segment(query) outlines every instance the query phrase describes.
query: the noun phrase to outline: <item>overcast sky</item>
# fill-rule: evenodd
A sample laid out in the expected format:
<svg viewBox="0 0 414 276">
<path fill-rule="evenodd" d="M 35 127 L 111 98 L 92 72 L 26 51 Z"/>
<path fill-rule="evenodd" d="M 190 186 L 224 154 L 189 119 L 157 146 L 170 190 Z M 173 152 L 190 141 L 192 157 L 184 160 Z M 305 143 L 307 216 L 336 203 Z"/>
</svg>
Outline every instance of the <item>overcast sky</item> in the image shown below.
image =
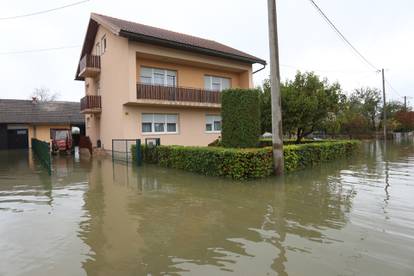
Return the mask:
<svg viewBox="0 0 414 276">
<path fill-rule="evenodd" d="M 126 0 L 109 1 L 99 0 L 92 0 L 83 4 L 41 15 L 11 20 L 0 20 L 0 98 L 27 99 L 35 87 L 47 87 L 61 95 L 58 99 L 78 101 L 84 94 L 84 82 L 74 81 L 75 72 L 90 13 L 95 12 L 141 23 L 215 40 L 267 60 L 268 56 L 267 0 L 154 0 L 148 1 Z M 412 75 L 414 71 L 414 0 L 315 0 L 348 39 L 377 67 L 386 69 L 387 78 L 396 91 L 387 85 L 388 98 L 401 100 L 403 96 L 411 96 L 414 104 L 414 81 Z M 278 6 L 280 57 L 282 79 L 291 78 L 297 70 L 311 70 L 331 81 L 339 81 L 345 92 L 349 93 L 352 89 L 363 86 L 381 87 L 380 75 L 364 63 L 344 44 L 312 6 L 309 0 L 277 0 Z M 78 0 L 44 0 L 40 1 L 24 0 L 0 0 L 0 18 L 23 14 L 52 8 L 76 2 Z M 64 46 L 80 46 L 75 48 L 23 54 L 6 54 L 10 52 L 57 47 Z M 254 76 L 255 85 L 260 85 L 270 72 L 268 68 Z"/>
</svg>

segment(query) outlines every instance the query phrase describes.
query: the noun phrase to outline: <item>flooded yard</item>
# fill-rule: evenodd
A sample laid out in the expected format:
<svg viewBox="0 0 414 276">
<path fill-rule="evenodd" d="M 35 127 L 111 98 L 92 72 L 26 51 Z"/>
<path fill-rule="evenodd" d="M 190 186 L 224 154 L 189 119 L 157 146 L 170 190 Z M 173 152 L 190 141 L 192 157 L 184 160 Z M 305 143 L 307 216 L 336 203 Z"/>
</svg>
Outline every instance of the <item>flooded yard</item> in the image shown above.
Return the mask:
<svg viewBox="0 0 414 276">
<path fill-rule="evenodd" d="M 288 175 L 283 178 L 270 178 L 256 181 L 240 182 L 225 179 L 200 176 L 194 174 L 152 166 L 138 168 L 120 163 L 113 163 L 111 159 L 84 160 L 71 157 L 55 158 L 53 175 L 49 177 L 37 161 L 27 151 L 0 151 L 0 275 L 271 275 L 414 275 L 414 145 L 409 143 L 383 145 L 378 142 L 364 143 L 362 151 L 351 159 L 334 162 Z"/>
</svg>

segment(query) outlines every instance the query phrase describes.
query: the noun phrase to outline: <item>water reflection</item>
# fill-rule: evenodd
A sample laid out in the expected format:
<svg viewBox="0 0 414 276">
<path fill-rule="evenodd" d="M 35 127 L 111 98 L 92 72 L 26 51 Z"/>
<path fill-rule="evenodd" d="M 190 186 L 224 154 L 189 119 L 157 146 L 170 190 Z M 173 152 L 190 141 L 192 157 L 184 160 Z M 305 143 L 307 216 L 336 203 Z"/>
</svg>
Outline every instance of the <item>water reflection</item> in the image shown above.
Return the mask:
<svg viewBox="0 0 414 276">
<path fill-rule="evenodd" d="M 220 178 L 210 178 L 154 166 L 134 167 L 104 159 L 87 160 L 66 158 L 56 159 L 54 165 L 55 171 L 52 177 L 47 176 L 30 157 L 10 156 L 12 162 L 0 163 L 0 209 L 0 235 L 14 231 L 14 239 L 0 239 L 0 248 L 10 262 L 0 261 L 0 272 L 17 272 L 8 274 L 23 274 L 40 275 L 41 270 L 61 275 L 197 275 L 409 275 L 414 274 L 414 203 L 413 199 L 414 189 L 414 149 L 411 143 L 383 145 L 379 142 L 364 144 L 359 154 L 351 159 L 334 162 L 286 176 L 242 183 Z M 42 243 L 34 244 L 15 239 L 24 235 L 25 226 L 30 224 L 35 236 L 48 236 Z M 25 193 L 33 200 L 32 204 L 21 202 Z M 36 255 L 31 246 L 43 249 L 42 254 Z M 11 173 L 17 166 L 20 173 L 16 177 Z M 22 246 L 30 249 L 20 257 Z M 20 210 L 24 218 L 13 212 L 13 208 Z M 37 260 L 36 265 L 26 262 L 31 258 Z M 47 210 L 47 220 L 41 213 Z M 53 259 L 54 269 L 48 268 Z"/>
</svg>

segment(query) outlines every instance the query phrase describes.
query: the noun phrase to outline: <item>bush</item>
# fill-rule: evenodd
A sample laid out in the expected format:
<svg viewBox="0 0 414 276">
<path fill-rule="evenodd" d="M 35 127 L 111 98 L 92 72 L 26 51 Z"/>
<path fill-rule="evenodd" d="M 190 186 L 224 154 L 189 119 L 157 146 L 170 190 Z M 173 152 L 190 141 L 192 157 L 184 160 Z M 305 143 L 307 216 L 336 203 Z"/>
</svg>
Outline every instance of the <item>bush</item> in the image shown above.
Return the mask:
<svg viewBox="0 0 414 276">
<path fill-rule="evenodd" d="M 260 128 L 260 118 L 259 95 L 259 91 L 252 89 L 230 89 L 222 92 L 222 143 L 224 147 L 233 148 L 250 148 L 255 147 L 259 144 Z"/>
<path fill-rule="evenodd" d="M 143 146 L 143 158 L 144 162 L 158 164 L 164 167 L 181 169 L 210 176 L 222 176 L 237 179 L 241 179 L 262 178 L 273 174 L 273 160 L 271 147 L 251 149 L 235 149 L 212 147 L 161 146 L 153 148 Z M 285 170 L 289 172 L 310 166 L 342 157 L 349 156 L 355 151 L 359 143 L 356 141 L 328 141 L 316 143 L 284 146 Z"/>
<path fill-rule="evenodd" d="M 317 142 L 304 144 L 292 145 L 284 146 L 284 151 L 285 171 L 289 172 L 304 168 L 310 166 L 312 166 L 318 163 L 325 162 L 337 159 L 341 157 L 347 157 L 351 155 L 357 148 L 360 142 L 358 141 L 327 141 L 323 142 Z"/>
</svg>

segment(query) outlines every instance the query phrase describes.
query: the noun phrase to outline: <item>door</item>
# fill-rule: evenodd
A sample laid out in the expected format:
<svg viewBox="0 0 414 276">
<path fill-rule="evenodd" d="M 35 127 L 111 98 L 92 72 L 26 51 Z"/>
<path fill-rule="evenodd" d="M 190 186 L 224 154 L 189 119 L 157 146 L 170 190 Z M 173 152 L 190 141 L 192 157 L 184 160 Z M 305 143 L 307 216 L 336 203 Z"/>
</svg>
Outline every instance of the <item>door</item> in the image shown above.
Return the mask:
<svg viewBox="0 0 414 276">
<path fill-rule="evenodd" d="M 8 140 L 8 149 L 27 149 L 28 147 L 28 130 L 26 129 L 8 129 L 7 133 L 8 137 L 7 142 Z"/>
</svg>

